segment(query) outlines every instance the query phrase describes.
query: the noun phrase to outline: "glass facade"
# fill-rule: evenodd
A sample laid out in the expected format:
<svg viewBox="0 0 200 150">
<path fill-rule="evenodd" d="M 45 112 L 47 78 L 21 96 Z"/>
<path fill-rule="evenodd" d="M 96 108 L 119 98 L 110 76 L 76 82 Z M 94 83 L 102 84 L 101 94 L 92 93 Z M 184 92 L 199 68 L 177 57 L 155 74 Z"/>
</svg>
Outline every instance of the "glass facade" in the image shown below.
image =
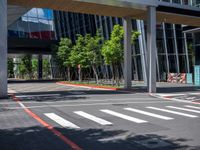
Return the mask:
<svg viewBox="0 0 200 150">
<path fill-rule="evenodd" d="M 52 40 L 56 39 L 56 36 L 54 28 L 54 22 L 53 11 L 49 9 L 33 8 L 25 14 L 15 22 L 8 27 L 8 36 L 11 37 L 26 38 L 39 39 L 48 40 Z"/>
<path fill-rule="evenodd" d="M 192 36 L 188 35 L 184 37 L 182 25 L 171 24 L 165 23 L 157 24 L 157 81 L 167 81 L 167 73 L 187 73 L 192 71 L 192 66 L 190 58 L 188 54 L 187 46 L 185 44 L 185 39 L 187 36 L 187 42 L 192 42 Z M 108 39 L 114 25 L 118 24 L 122 25 L 122 18 L 111 17 L 105 16 L 92 15 L 66 12 L 56 11 L 54 12 L 55 18 L 55 22 L 58 39 L 62 37 L 67 37 L 75 41 L 76 37 L 76 34 L 80 34 L 85 35 L 86 33 L 90 33 L 94 35 L 97 29 L 101 29 L 103 35 L 105 39 Z M 137 30 L 140 31 L 141 35 L 135 44 L 132 49 L 133 59 L 133 80 L 142 80 L 146 79 L 146 55 L 147 51 L 146 42 L 146 22 L 139 20 L 132 20 L 132 26 L 133 30 Z M 111 68 L 107 66 L 103 66 L 104 70 L 109 70 Z M 123 70 L 123 64 L 122 64 L 120 69 Z M 120 75 L 123 75 L 122 71 Z"/>
<path fill-rule="evenodd" d="M 174 3 L 178 4 L 187 5 L 198 7 L 200 7 L 200 0 L 160 0 L 160 1 Z"/>
<path fill-rule="evenodd" d="M 54 11 L 47 9 L 34 8 L 25 14 L 14 23 L 8 27 L 8 33 L 9 37 L 28 38 L 34 39 L 53 40 L 58 39 L 58 40 L 62 37 L 66 37 L 70 38 L 75 43 L 77 33 L 84 35 L 88 33 L 95 35 L 97 29 L 101 29 L 104 39 L 109 39 L 110 34 L 115 24 L 123 24 L 122 18 L 84 14 L 59 11 Z M 183 26 L 174 24 L 164 23 L 158 23 L 157 26 L 157 81 L 167 81 L 167 73 L 185 73 L 192 72 L 194 63 L 193 59 L 193 55 L 190 49 L 190 43 L 195 47 L 195 53 L 200 56 L 200 49 L 198 52 L 200 45 L 198 37 L 195 41 L 192 40 L 194 35 L 183 33 Z M 132 26 L 133 30 L 138 30 L 141 34 L 135 43 L 132 47 L 133 77 L 134 80 L 144 80 L 147 78 L 146 73 L 147 64 L 146 59 L 147 50 L 146 41 L 147 36 L 146 33 L 146 22 L 141 20 L 132 20 Z M 176 3 L 187 4 L 199 3 L 199 1 L 183 0 L 163 0 L 163 1 Z M 106 70 L 106 75 L 111 76 L 110 74 L 112 67 L 104 65 L 99 69 L 99 72 L 103 72 Z M 123 64 L 119 67 L 120 71 L 121 69 L 120 76 L 123 76 Z M 196 59 L 196 63 L 200 64 Z"/>
</svg>

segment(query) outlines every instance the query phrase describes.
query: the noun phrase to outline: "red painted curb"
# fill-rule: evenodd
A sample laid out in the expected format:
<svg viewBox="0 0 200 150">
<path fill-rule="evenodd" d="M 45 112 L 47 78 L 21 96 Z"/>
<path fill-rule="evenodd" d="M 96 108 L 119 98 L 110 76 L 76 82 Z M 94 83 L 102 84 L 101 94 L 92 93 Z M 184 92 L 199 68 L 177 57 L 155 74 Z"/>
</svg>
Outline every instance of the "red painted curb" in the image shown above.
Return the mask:
<svg viewBox="0 0 200 150">
<path fill-rule="evenodd" d="M 84 87 L 93 88 L 104 89 L 117 91 L 118 90 L 123 90 L 119 88 L 110 87 L 100 86 L 92 85 L 78 84 L 69 83 L 63 82 L 55 82 L 58 84 L 69 85 L 74 86 L 78 86 L 76 87 L 80 86 Z"/>
<path fill-rule="evenodd" d="M 46 122 L 33 112 L 29 109 L 27 108 L 23 108 L 26 113 L 37 121 L 50 131 L 59 138 L 66 144 L 70 146 L 73 150 L 84 150 L 78 146 L 78 145 L 73 142 L 68 138 L 61 133 L 61 132 L 57 130 L 52 126 Z M 13 94 L 11 95 L 13 100 L 19 104 L 22 101 Z"/>
</svg>

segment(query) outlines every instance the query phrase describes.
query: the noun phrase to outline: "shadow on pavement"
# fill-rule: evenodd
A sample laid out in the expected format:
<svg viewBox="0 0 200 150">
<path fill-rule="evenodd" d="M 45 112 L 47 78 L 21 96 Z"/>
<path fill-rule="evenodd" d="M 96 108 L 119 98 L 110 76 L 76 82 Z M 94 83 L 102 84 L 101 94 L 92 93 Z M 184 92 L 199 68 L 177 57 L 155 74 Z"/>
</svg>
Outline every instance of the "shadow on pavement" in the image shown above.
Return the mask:
<svg viewBox="0 0 200 150">
<path fill-rule="evenodd" d="M 157 88 L 157 92 L 160 93 L 169 93 L 184 92 L 191 92 L 189 91 L 195 92 L 196 91 L 200 91 L 200 87 L 190 86 L 187 86 L 183 87 L 161 87 Z"/>
<path fill-rule="evenodd" d="M 122 130 L 107 130 L 97 129 L 75 130 L 70 130 L 62 128 L 57 128 L 60 132 L 77 144 L 84 150 L 148 150 L 152 149 L 157 150 L 165 150 L 186 149 L 199 150 L 200 147 L 190 147 L 184 143 L 191 140 L 189 139 L 171 139 L 167 137 L 154 134 L 140 134 L 142 135 L 126 134 L 129 132 Z M 34 126 L 32 127 L 0 130 L 0 149 L 3 150 L 71 150 L 71 148 L 62 142 L 59 138 L 55 136 L 45 128 L 38 126 Z"/>
<path fill-rule="evenodd" d="M 90 96 L 100 95 L 103 97 L 98 99 L 106 98 L 108 94 L 109 95 L 126 95 L 131 93 L 134 94 L 131 92 L 113 91 L 101 90 L 89 90 L 91 91 L 85 90 L 75 90 L 73 91 L 49 91 L 31 92 L 27 92 L 17 93 L 16 96 L 20 97 L 20 100 L 23 101 L 36 101 L 40 102 L 51 101 L 57 101 L 78 100 L 90 99 L 89 95 Z"/>
</svg>

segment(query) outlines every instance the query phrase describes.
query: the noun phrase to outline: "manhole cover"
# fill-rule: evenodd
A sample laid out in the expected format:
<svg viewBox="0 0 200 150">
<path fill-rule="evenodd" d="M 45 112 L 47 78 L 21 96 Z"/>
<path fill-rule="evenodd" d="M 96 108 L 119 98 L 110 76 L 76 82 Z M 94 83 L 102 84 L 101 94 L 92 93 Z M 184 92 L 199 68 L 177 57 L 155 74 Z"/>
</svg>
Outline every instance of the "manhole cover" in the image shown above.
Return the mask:
<svg viewBox="0 0 200 150">
<path fill-rule="evenodd" d="M 156 138 L 150 138 L 152 139 L 147 139 L 135 141 L 133 141 L 145 147 L 150 149 L 161 148 L 167 147 L 171 145 L 171 144 L 160 139 Z"/>
</svg>

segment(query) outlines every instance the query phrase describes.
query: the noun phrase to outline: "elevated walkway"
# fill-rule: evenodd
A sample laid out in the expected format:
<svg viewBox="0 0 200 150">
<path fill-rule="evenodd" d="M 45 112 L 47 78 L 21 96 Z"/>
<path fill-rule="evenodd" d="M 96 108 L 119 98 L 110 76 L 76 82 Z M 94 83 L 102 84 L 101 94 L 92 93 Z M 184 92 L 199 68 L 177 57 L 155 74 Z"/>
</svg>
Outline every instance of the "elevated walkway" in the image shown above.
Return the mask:
<svg viewBox="0 0 200 150">
<path fill-rule="evenodd" d="M 24 0 L 8 0 L 8 4 L 14 5 L 18 5 L 26 7 L 27 7 L 50 8 L 56 10 L 60 10 L 73 12 L 93 14 L 108 16 L 127 17 L 127 16 L 136 19 L 147 19 L 147 7 L 152 6 L 158 7 L 157 8 L 157 21 L 159 22 L 163 22 L 179 24 L 185 24 L 193 26 L 200 26 L 200 10 L 199 8 L 186 5 L 176 4 L 175 3 L 163 2 L 156 0 L 111 0 L 113 1 L 105 0 L 28 0 L 30 1 Z"/>
</svg>

